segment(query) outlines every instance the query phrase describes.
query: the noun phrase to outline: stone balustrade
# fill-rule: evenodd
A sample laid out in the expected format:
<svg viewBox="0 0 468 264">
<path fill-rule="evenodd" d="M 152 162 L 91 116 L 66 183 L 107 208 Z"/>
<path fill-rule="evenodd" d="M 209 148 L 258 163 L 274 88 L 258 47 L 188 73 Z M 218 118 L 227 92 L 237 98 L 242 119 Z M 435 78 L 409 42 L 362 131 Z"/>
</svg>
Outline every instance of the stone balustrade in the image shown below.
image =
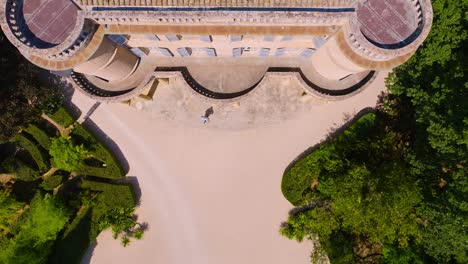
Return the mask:
<svg viewBox="0 0 468 264">
<path fill-rule="evenodd" d="M 357 0 L 80 0 L 80 3 L 84 6 L 130 6 L 134 7 L 143 6 L 166 7 L 274 7 L 278 8 L 297 7 L 351 7 Z"/>
</svg>

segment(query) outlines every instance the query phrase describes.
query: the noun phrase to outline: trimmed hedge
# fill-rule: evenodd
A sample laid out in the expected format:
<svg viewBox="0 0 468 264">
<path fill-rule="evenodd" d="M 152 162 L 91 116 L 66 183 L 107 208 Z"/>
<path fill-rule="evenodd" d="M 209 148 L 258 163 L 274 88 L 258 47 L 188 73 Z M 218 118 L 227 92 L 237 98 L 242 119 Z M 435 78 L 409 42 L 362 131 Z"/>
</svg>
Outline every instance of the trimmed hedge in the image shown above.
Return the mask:
<svg viewBox="0 0 468 264">
<path fill-rule="evenodd" d="M 136 204 L 135 196 L 134 195 L 132 186 L 129 184 L 114 184 L 108 183 L 98 182 L 87 180 L 83 180 L 80 186 L 83 189 L 88 189 L 92 191 L 96 191 L 100 193 L 96 200 L 96 203 L 93 207 L 93 222 L 97 222 L 99 218 L 112 209 L 120 207 L 129 207 L 133 208 Z"/>
<path fill-rule="evenodd" d="M 18 159 L 14 157 L 7 157 L 0 165 L 0 172 L 7 173 L 15 174 L 17 179 L 24 181 L 32 181 L 37 179 L 41 177 L 40 173 L 36 170 L 30 167 L 25 163 L 19 159 Z"/>
<path fill-rule="evenodd" d="M 74 128 L 72 132 L 72 138 L 76 139 L 78 144 L 84 144 L 85 148 L 90 151 L 91 155 L 96 159 L 106 164 L 106 167 L 95 167 L 87 165 L 83 163 L 78 167 L 76 171 L 80 174 L 112 179 L 125 177 L 125 172 L 112 152 L 106 147 L 92 134 L 81 125 L 77 124 Z"/>
<path fill-rule="evenodd" d="M 96 176 L 94 177 L 109 178 L 111 179 L 116 178 L 120 178 L 121 176 L 116 177 L 115 175 L 120 175 L 117 173 L 113 173 L 112 171 L 105 167 L 97 167 L 91 166 L 81 163 L 74 171 L 80 175 Z"/>
<path fill-rule="evenodd" d="M 24 131 L 31 135 L 39 144 L 42 147 L 46 150 L 50 149 L 51 141 L 48 135 L 42 130 L 36 126 L 34 125 L 29 125 Z"/>
<path fill-rule="evenodd" d="M 344 131 L 334 138 L 313 148 L 311 153 L 297 161 L 283 174 L 281 189 L 284 196 L 289 202 L 296 206 L 307 203 L 310 198 L 311 190 L 310 188 L 313 181 L 318 178 L 322 170 L 332 170 L 332 168 L 339 167 L 337 163 L 337 151 L 343 151 L 342 146 L 354 141 L 356 137 L 366 137 L 370 126 L 373 127 L 376 117 L 374 113 L 369 113 L 362 116 Z"/>
<path fill-rule="evenodd" d="M 111 209 L 122 207 L 129 207 L 133 208 L 136 204 L 135 196 L 133 190 L 132 186 L 129 184 L 115 184 L 109 183 L 99 182 L 88 180 L 82 180 L 80 187 L 83 189 L 88 189 L 94 191 L 101 192 L 97 199 L 97 203 L 94 209 L 106 211 L 102 213 L 104 213 Z"/>
<path fill-rule="evenodd" d="M 313 154 L 309 155 L 304 158 L 300 160 L 286 172 L 283 176 L 281 187 L 283 194 L 287 200 L 296 206 L 301 204 L 304 193 L 309 189 L 312 183 L 318 176 L 320 172 L 320 168 L 318 165 L 320 158 L 316 151 Z"/>
<path fill-rule="evenodd" d="M 93 230 L 98 228 L 93 228 L 93 224 L 91 221 L 91 214 L 92 210 L 88 207 L 87 208 L 79 212 L 74 219 L 68 226 L 60 239 L 56 241 L 56 245 L 53 253 L 49 260 L 49 263 L 54 264 L 60 264 L 64 263 L 77 264 L 81 263 L 81 261 L 89 246 L 97 237 L 98 233 L 93 231 Z"/>
<path fill-rule="evenodd" d="M 43 172 L 47 171 L 50 167 L 49 160 L 47 156 L 40 150 L 36 144 L 22 134 L 16 134 L 11 140 L 11 142 L 27 150 L 30 154 L 36 163 L 40 171 Z"/>
<path fill-rule="evenodd" d="M 40 186 L 45 190 L 50 191 L 54 190 L 53 189 L 61 184 L 63 180 L 63 177 L 60 175 L 52 175 L 44 181 L 42 182 Z"/>
<path fill-rule="evenodd" d="M 71 125 L 75 122 L 75 118 L 73 118 L 67 110 L 63 107 L 61 107 L 58 111 L 48 116 L 62 126 L 67 127 Z"/>
</svg>

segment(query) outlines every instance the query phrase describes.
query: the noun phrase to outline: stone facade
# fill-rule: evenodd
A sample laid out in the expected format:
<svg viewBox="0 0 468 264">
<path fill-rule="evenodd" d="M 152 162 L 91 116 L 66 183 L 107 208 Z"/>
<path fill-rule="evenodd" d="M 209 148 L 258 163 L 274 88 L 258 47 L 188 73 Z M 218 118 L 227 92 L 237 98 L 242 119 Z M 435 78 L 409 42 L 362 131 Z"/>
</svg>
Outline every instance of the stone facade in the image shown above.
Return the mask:
<svg viewBox="0 0 468 264">
<path fill-rule="evenodd" d="M 232 63 L 248 59 L 255 65 L 267 65 L 269 74 L 289 72 L 295 76 L 302 71 L 307 93 L 316 86 L 313 80 L 320 80 L 330 86 L 321 90 L 331 90 L 335 87 L 354 87 L 358 84 L 366 85 L 359 76 L 367 76 L 366 72 L 388 70 L 406 61 L 422 43 L 428 34 L 432 23 L 431 0 L 210 0 L 0 0 L 1 27 L 8 38 L 28 60 L 40 67 L 55 71 L 74 70 L 74 81 L 91 96 L 99 100 L 122 100 L 135 94 L 146 86 L 148 78 L 155 78 L 154 71 L 162 68 L 175 70 L 199 63 L 210 64 L 210 60 L 226 60 Z M 308 70 L 303 65 L 309 64 L 313 70 Z M 322 95 L 328 99 L 333 93 Z M 198 77 L 192 76 L 195 83 Z M 229 96 L 220 96 L 221 100 Z"/>
</svg>

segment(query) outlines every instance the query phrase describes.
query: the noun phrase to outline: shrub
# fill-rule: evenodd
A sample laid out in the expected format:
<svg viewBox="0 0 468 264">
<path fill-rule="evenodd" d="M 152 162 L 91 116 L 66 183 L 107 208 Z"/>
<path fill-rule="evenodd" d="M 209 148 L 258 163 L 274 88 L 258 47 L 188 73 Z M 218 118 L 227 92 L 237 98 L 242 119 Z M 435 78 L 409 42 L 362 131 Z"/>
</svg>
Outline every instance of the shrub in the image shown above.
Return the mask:
<svg viewBox="0 0 468 264">
<path fill-rule="evenodd" d="M 53 264 L 60 264 L 64 263 L 77 264 L 81 263 L 82 258 L 89 246 L 89 244 L 95 240 L 98 234 L 97 232 L 92 232 L 91 211 L 90 207 L 86 207 L 81 210 L 78 213 L 71 223 L 70 223 L 61 237 L 56 242 L 54 252 L 50 258 L 48 263 Z"/>
<path fill-rule="evenodd" d="M 33 137 L 39 144 L 42 147 L 46 150 L 50 149 L 51 141 L 48 135 L 42 130 L 36 126 L 34 125 L 30 125 L 23 131 L 25 131 Z"/>
<path fill-rule="evenodd" d="M 327 173 L 339 172 L 348 161 L 340 159 L 340 156 L 346 156 L 345 152 L 351 150 L 347 150 L 346 145 L 353 143 L 354 151 L 358 153 L 366 152 L 367 146 L 364 140 L 359 141 L 357 138 L 366 138 L 370 136 L 371 127 L 375 124 L 376 116 L 373 112 L 363 116 L 356 121 L 342 133 L 336 137 L 313 148 L 311 153 L 296 162 L 284 173 L 281 185 L 282 192 L 286 199 L 294 205 L 299 205 L 307 203 L 311 196 L 312 191 L 310 187 L 312 183 L 318 176 L 322 170 L 329 172 Z M 360 142 L 359 145 L 354 142 Z"/>
<path fill-rule="evenodd" d="M 10 232 L 9 226 L 11 226 L 15 221 L 15 219 L 18 215 L 20 211 L 23 207 L 25 202 L 21 202 L 17 200 L 10 196 L 10 194 L 3 190 L 0 190 L 0 234 L 6 231 Z"/>
<path fill-rule="evenodd" d="M 99 193 L 97 198 L 96 203 L 93 209 L 93 221 L 98 219 L 105 214 L 110 210 L 121 207 L 124 208 L 133 208 L 136 204 L 132 186 L 129 184 L 115 184 L 99 182 L 87 180 L 82 180 L 80 187 L 83 189 L 88 189 Z"/>
<path fill-rule="evenodd" d="M 52 139 L 52 143 L 48 153 L 52 156 L 53 165 L 57 168 L 65 170 L 70 172 L 75 170 L 78 166 L 85 158 L 88 154 L 88 152 L 82 145 L 78 146 L 73 144 L 70 138 L 61 137 Z"/>
<path fill-rule="evenodd" d="M 41 176 L 39 172 L 36 170 L 30 167 L 25 163 L 19 159 L 18 159 L 14 157 L 7 157 L 0 165 L 0 172 L 8 173 L 11 174 L 15 174 L 17 179 L 24 181 L 32 181 L 37 179 Z"/>
<path fill-rule="evenodd" d="M 11 264 L 35 264 L 46 263 L 48 257 L 52 249 L 53 244 L 58 234 L 66 224 L 69 218 L 69 212 L 59 200 L 54 196 L 47 195 L 42 199 L 34 199 L 30 209 L 24 217 L 17 223 L 19 227 L 19 232 L 12 238 L 8 242 L 0 252 L 0 263 Z"/>
<path fill-rule="evenodd" d="M 25 149 L 29 152 L 31 156 L 34 160 L 38 167 L 41 172 L 45 171 L 50 167 L 48 161 L 48 157 L 42 152 L 41 151 L 36 144 L 26 137 L 21 134 L 17 134 L 11 139 L 12 143 L 13 143 Z"/>
<path fill-rule="evenodd" d="M 116 167 L 111 167 L 110 169 L 107 167 L 98 167 L 90 166 L 82 163 L 81 162 L 77 168 L 76 168 L 75 172 L 81 175 L 95 176 L 97 177 L 114 179 L 112 178 L 120 178 L 119 174 L 115 172 L 115 171 L 111 169 Z"/>
<path fill-rule="evenodd" d="M 120 178 L 125 176 L 125 172 L 112 152 L 105 146 L 93 135 L 88 131 L 81 125 L 76 125 L 72 132 L 72 137 L 76 138 L 77 141 L 85 145 L 85 147 L 89 150 L 91 155 L 98 160 L 106 164 L 106 167 L 97 167 L 89 166 L 83 163 L 81 163 L 77 169 L 78 174 L 94 176 L 106 178 Z"/>
<path fill-rule="evenodd" d="M 60 175 L 52 175 L 42 182 L 40 186 L 45 190 L 50 191 L 61 184 L 63 180 L 63 177 Z"/>
<path fill-rule="evenodd" d="M 73 118 L 67 110 L 63 107 L 61 107 L 54 113 L 50 115 L 50 119 L 51 118 L 59 124 L 65 127 L 67 127 L 71 125 L 75 122 L 75 118 Z"/>
<path fill-rule="evenodd" d="M 115 208 L 108 211 L 99 221 L 99 228 L 101 231 L 111 227 L 113 236 L 115 239 L 122 233 L 127 232 L 137 224 L 134 218 L 134 211 L 133 207 L 129 208 L 118 207 L 120 208 Z"/>
</svg>

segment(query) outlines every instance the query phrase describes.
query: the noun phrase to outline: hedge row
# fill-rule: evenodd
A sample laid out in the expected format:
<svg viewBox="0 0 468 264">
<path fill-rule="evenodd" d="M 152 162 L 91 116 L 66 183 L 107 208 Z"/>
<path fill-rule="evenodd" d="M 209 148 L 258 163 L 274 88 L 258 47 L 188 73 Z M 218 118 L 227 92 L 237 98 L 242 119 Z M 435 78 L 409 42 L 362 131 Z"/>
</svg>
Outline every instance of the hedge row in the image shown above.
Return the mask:
<svg viewBox="0 0 468 264">
<path fill-rule="evenodd" d="M 58 174 L 51 176 L 44 181 L 42 182 L 40 186 L 45 190 L 47 191 L 51 191 L 62 183 L 63 179 L 64 178 L 60 175 L 56 175 Z"/>
<path fill-rule="evenodd" d="M 76 125 L 72 132 L 72 137 L 75 137 L 79 142 L 76 143 L 83 144 L 90 151 L 92 156 L 98 160 L 106 164 L 106 167 L 96 167 L 90 166 L 83 164 L 78 167 L 77 170 L 78 173 L 84 175 L 88 175 L 106 178 L 120 178 L 125 177 L 125 173 L 119 162 L 112 152 L 106 147 L 92 134 L 88 131 L 81 125 Z"/>
<path fill-rule="evenodd" d="M 75 170 L 76 173 L 80 175 L 84 175 L 93 176 L 104 178 L 110 178 L 110 179 L 114 178 L 118 178 L 121 176 L 116 177 L 116 175 L 120 175 L 117 173 L 113 173 L 112 171 L 105 167 L 97 167 L 91 166 L 81 163 Z"/>
<path fill-rule="evenodd" d="M 76 216 L 66 229 L 60 239 L 56 241 L 56 246 L 52 255 L 49 260 L 50 264 L 60 264 L 64 263 L 75 264 L 79 264 L 87 250 L 91 242 L 95 241 L 98 234 L 96 225 L 91 222 L 91 213 L 92 211 L 90 207 L 85 208 L 80 210 Z"/>
<path fill-rule="evenodd" d="M 106 147 L 91 133 L 83 126 L 79 124 L 75 124 L 71 134 L 72 139 L 79 145 L 83 144 L 93 157 L 105 164 L 105 167 L 96 167 L 87 165 L 84 163 L 80 164 L 76 170 L 77 174 L 113 179 L 125 177 L 125 172 L 112 152 Z M 69 114 L 65 108 L 60 108 L 58 111 L 50 116 L 54 120 L 58 123 L 66 127 L 74 123 L 75 119 Z"/>
<path fill-rule="evenodd" d="M 47 171 L 50 167 L 48 156 L 45 155 L 38 147 L 35 143 L 23 135 L 21 134 L 17 134 L 11 139 L 12 143 L 13 143 L 27 150 L 30 154 L 34 160 L 38 167 L 41 172 L 43 172 Z"/>
<path fill-rule="evenodd" d="M 353 141 L 353 138 L 358 137 L 365 137 L 366 127 L 372 127 L 375 121 L 375 114 L 369 113 L 362 116 L 342 133 L 325 143 L 321 143 L 319 146 L 315 147 L 311 153 L 294 163 L 284 174 L 282 179 L 281 188 L 283 194 L 287 200 L 296 206 L 306 203 L 309 195 L 311 194 L 311 185 L 315 179 L 319 177 L 320 173 L 323 169 L 327 170 L 332 167 L 335 167 L 337 159 L 336 156 L 338 151 L 342 151 L 341 146 L 346 145 L 348 141 Z"/>
<path fill-rule="evenodd" d="M 32 181 L 38 179 L 41 175 L 38 171 L 30 167 L 24 162 L 14 157 L 7 157 L 0 165 L 0 172 L 4 173 L 8 173 L 15 174 L 17 179 L 24 181 Z"/>
<path fill-rule="evenodd" d="M 98 182 L 87 180 L 82 180 L 80 187 L 83 189 L 88 189 L 92 191 L 96 191 L 100 193 L 96 200 L 96 203 L 93 207 L 93 222 L 97 222 L 101 216 L 102 216 L 110 210 L 121 207 L 129 208 L 133 208 L 136 204 L 135 196 L 133 190 L 132 186 L 129 184 L 117 184 Z"/>
<path fill-rule="evenodd" d="M 56 112 L 48 116 L 62 126 L 67 127 L 71 125 L 75 122 L 75 120 L 66 109 L 62 107 Z"/>
<path fill-rule="evenodd" d="M 41 129 L 34 125 L 29 125 L 24 131 L 31 135 L 39 144 L 42 147 L 46 150 L 50 149 L 51 141 L 48 135 Z"/>
</svg>

